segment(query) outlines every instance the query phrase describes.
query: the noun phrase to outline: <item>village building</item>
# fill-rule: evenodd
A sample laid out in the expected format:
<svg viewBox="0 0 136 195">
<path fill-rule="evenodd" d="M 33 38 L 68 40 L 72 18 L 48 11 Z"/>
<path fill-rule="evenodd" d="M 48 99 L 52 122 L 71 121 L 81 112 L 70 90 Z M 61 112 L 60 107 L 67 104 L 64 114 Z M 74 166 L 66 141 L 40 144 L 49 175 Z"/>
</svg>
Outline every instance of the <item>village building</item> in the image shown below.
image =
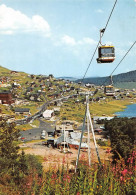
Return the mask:
<svg viewBox="0 0 136 195">
<path fill-rule="evenodd" d="M 12 84 L 12 88 L 20 88 L 22 86 L 18 83 L 15 82 Z"/>
<path fill-rule="evenodd" d="M 84 85 L 88 88 L 94 88 L 96 86 L 93 84 L 88 83 Z"/>
<path fill-rule="evenodd" d="M 110 120 L 114 118 L 115 117 L 110 117 L 106 116 L 108 117 L 104 116 L 95 116 L 94 115 L 93 120 L 96 124 L 97 120 Z"/>
<path fill-rule="evenodd" d="M 49 74 L 49 78 L 53 78 L 55 77 L 51 74 Z"/>
<path fill-rule="evenodd" d="M 71 86 L 73 87 L 70 87 L 70 90 L 75 90 L 75 87 Z"/>
<path fill-rule="evenodd" d="M 13 101 L 11 92 L 7 91 L 2 91 L 4 92 L 0 92 L 0 96 L 1 104 L 7 104 L 12 105 L 10 104 L 14 103 L 14 99 Z"/>
<path fill-rule="evenodd" d="M 15 108 L 15 114 L 17 114 L 30 115 L 30 113 L 31 115 L 30 110 L 29 108 Z"/>
<path fill-rule="evenodd" d="M 54 112 L 60 112 L 60 107 L 55 107 L 53 108 Z"/>
<path fill-rule="evenodd" d="M 95 131 L 94 132 L 97 134 L 100 134 L 104 131 L 102 129 L 98 128 L 93 130 Z"/>
<path fill-rule="evenodd" d="M 59 107 L 63 105 L 61 104 L 63 104 L 61 100 L 58 100 L 54 102 L 54 105 Z"/>
<path fill-rule="evenodd" d="M 20 73 L 18 72 L 13 70 L 9 73 L 13 75 L 18 75 Z"/>
<path fill-rule="evenodd" d="M 53 118 L 52 117 L 54 114 L 54 110 L 46 110 L 43 112 L 43 116 L 46 120 L 47 119 Z"/>
<path fill-rule="evenodd" d="M 70 120 L 64 120 L 64 122 L 63 120 L 61 124 L 64 125 L 74 125 L 75 122 Z"/>
<path fill-rule="evenodd" d="M 55 129 L 55 133 L 58 135 L 64 133 L 64 128 L 66 133 L 66 134 L 74 131 L 73 126 L 71 125 L 56 125 Z"/>
</svg>

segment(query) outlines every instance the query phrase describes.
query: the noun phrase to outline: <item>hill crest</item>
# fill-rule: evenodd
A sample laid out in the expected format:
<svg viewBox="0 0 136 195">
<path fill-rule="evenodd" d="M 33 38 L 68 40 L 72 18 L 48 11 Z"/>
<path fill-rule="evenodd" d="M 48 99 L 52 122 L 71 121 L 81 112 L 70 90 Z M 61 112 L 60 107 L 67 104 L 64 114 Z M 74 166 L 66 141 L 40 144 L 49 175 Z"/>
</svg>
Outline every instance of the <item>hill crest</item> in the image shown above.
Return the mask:
<svg viewBox="0 0 136 195">
<path fill-rule="evenodd" d="M 115 85 L 119 83 L 134 82 L 136 82 L 136 70 L 132 71 L 130 71 L 125 73 L 121 73 L 117 75 L 114 75 L 112 78 L 113 82 Z M 110 77 L 106 76 L 108 77 L 97 77 L 93 78 L 95 77 L 91 78 L 93 77 L 85 78 L 83 81 L 83 83 L 87 84 L 88 83 L 98 85 L 107 85 L 111 84 Z M 82 79 L 78 79 L 77 81 L 76 79 L 76 82 L 80 82 L 81 80 Z"/>
</svg>

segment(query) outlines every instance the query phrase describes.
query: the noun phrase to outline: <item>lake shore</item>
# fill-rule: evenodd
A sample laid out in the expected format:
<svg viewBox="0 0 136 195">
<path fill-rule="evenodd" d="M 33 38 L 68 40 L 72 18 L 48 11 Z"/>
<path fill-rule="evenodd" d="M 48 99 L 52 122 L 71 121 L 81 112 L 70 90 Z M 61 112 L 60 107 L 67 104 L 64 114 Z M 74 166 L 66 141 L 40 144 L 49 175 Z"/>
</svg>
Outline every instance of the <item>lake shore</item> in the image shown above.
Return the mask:
<svg viewBox="0 0 136 195">
<path fill-rule="evenodd" d="M 90 104 L 90 112 L 91 112 L 93 116 L 116 116 L 115 112 L 116 113 L 119 112 L 124 111 L 125 108 L 129 105 L 134 104 L 136 103 L 136 99 L 127 99 L 123 100 L 113 100 L 105 102 L 93 103 Z"/>
<path fill-rule="evenodd" d="M 116 117 L 128 117 L 129 118 L 136 117 L 136 103 L 130 105 L 126 105 L 128 106 L 122 111 L 117 112 L 114 114 L 118 116 Z"/>
</svg>

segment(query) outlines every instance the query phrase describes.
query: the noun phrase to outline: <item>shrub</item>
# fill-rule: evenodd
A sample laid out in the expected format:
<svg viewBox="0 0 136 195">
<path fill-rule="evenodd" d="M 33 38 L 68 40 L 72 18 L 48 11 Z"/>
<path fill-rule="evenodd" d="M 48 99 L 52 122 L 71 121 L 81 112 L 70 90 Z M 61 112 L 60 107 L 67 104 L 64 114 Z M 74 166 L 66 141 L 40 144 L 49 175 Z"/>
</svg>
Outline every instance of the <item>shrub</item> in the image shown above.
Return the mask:
<svg viewBox="0 0 136 195">
<path fill-rule="evenodd" d="M 105 141 L 103 141 L 99 139 L 98 141 L 97 139 L 97 144 L 101 146 L 107 146 L 107 142 Z"/>
</svg>

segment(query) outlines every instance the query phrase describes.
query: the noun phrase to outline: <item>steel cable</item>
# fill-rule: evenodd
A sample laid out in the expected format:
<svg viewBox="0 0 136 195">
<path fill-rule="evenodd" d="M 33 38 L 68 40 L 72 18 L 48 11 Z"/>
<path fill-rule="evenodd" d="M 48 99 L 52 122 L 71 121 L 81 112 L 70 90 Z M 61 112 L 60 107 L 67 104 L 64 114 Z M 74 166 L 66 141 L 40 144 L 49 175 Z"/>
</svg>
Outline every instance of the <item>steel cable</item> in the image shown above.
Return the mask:
<svg viewBox="0 0 136 195">
<path fill-rule="evenodd" d="M 97 50 L 100 43 L 100 39 L 93 54 L 88 66 L 83 77 L 81 81 L 82 84 L 83 82 L 83 81 L 86 75 L 91 64 L 95 54 Z M 107 21 L 106 25 L 104 29 L 104 31 L 102 35 L 103 36 L 105 31 L 107 27 L 113 12 L 117 2 L 117 0 L 116 0 L 113 7 L 109 17 Z"/>
</svg>

